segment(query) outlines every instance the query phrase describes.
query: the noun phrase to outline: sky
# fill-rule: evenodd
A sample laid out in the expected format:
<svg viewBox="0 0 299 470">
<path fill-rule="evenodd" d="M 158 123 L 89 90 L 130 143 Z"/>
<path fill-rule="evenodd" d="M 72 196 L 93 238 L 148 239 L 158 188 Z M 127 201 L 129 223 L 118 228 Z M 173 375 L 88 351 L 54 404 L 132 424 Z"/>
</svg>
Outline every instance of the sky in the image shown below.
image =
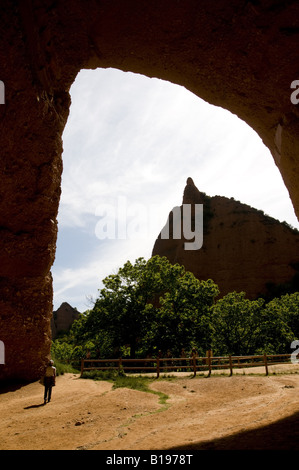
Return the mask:
<svg viewBox="0 0 299 470">
<path fill-rule="evenodd" d="M 157 79 L 114 69 L 98 69 L 94 70 L 81 70 L 70 90 L 72 102 L 69 118 L 63 134 L 63 159 L 62 192 L 58 216 L 58 235 L 56 256 L 52 271 L 54 291 L 54 311 L 65 301 L 82 312 L 92 308 L 92 302 L 98 297 L 104 277 L 117 272 L 128 259 L 133 263 L 139 257 L 150 258 L 155 240 L 163 227 L 172 208 L 181 205 L 187 178 L 191 176 L 198 189 L 210 196 L 220 195 L 233 198 L 260 210 L 280 221 L 286 221 L 294 227 L 299 227 L 287 189 L 269 151 L 255 131 L 231 112 L 208 104 L 181 86 Z"/>
</svg>

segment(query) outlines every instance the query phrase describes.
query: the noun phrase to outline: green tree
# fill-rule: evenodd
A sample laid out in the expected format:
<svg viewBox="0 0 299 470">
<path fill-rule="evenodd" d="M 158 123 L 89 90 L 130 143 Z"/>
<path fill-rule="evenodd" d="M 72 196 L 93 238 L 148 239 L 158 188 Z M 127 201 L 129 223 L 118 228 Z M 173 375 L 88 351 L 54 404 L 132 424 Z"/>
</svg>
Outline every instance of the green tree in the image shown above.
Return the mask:
<svg viewBox="0 0 299 470">
<path fill-rule="evenodd" d="M 218 287 L 211 281 L 199 281 L 190 273 L 185 271 L 184 267 L 177 264 L 173 265 L 164 257 L 155 256 L 146 261 L 142 258 L 137 259 L 134 265 L 129 261 L 115 274 L 108 276 L 103 282 L 104 286 L 89 317 L 87 325 L 94 330 L 103 330 L 109 333 L 114 345 L 118 349 L 126 345 L 130 346 L 131 354 L 134 358 L 137 350 L 143 355 L 157 352 L 157 349 L 175 349 L 177 353 L 181 347 L 187 347 L 196 341 L 208 342 L 208 321 L 210 308 L 219 292 Z"/>
<path fill-rule="evenodd" d="M 65 340 L 64 341 L 57 339 L 52 344 L 51 352 L 54 358 L 65 362 L 71 361 L 73 358 L 73 346 Z"/>
<path fill-rule="evenodd" d="M 260 354 L 264 352 L 270 354 L 289 353 L 291 341 L 296 338 L 291 328 L 298 326 L 298 308 L 299 294 L 286 295 L 279 299 L 274 299 L 265 306 L 264 299 L 250 300 L 245 298 L 245 292 L 232 292 L 217 301 L 213 308 L 213 317 L 212 324 L 214 332 L 213 333 L 212 349 L 216 355 L 225 355 L 230 354 L 239 355 Z"/>
<path fill-rule="evenodd" d="M 290 345 L 293 340 L 299 337 L 299 293 L 285 295 L 280 298 L 275 298 L 267 304 L 262 312 L 261 319 L 261 329 L 259 339 L 265 352 L 274 354 L 285 353 L 290 353 Z"/>
<path fill-rule="evenodd" d="M 262 299 L 251 301 L 245 298 L 245 292 L 232 292 L 217 301 L 213 308 L 212 324 L 213 326 L 213 335 L 212 348 L 215 355 L 229 355 L 227 354 L 242 355 L 253 354 L 257 346 L 261 325 L 260 318 L 264 302 Z"/>
<path fill-rule="evenodd" d="M 282 318 L 288 325 L 292 331 L 296 338 L 299 338 L 299 292 L 295 292 L 295 293 L 283 295 L 282 297 L 273 300 L 269 302 L 268 306 L 272 311 L 281 314 Z"/>
<path fill-rule="evenodd" d="M 168 290 L 161 295 L 159 299 L 159 307 L 151 310 L 151 321 L 143 339 L 149 349 L 156 348 L 165 352 L 170 349 L 174 356 L 178 356 L 182 348 L 189 350 L 193 347 L 197 348 L 198 352 L 203 353 L 210 348 L 211 336 L 210 317 L 211 319 L 210 310 L 215 298 L 218 294 L 218 288 L 211 280 L 205 281 L 200 281 L 193 276 L 190 272 L 184 272 L 176 278 L 173 278 Z"/>
</svg>

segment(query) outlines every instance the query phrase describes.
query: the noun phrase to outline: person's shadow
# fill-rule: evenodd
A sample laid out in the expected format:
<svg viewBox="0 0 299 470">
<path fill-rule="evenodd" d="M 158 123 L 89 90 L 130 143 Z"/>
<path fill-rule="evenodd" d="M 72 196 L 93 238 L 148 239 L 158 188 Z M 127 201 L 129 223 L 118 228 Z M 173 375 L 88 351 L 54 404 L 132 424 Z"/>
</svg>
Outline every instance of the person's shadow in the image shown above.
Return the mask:
<svg viewBox="0 0 299 470">
<path fill-rule="evenodd" d="M 28 406 L 23 408 L 26 409 L 24 410 L 34 408 L 38 408 L 46 405 L 44 404 L 46 403 L 40 403 L 42 404 Z"/>
</svg>

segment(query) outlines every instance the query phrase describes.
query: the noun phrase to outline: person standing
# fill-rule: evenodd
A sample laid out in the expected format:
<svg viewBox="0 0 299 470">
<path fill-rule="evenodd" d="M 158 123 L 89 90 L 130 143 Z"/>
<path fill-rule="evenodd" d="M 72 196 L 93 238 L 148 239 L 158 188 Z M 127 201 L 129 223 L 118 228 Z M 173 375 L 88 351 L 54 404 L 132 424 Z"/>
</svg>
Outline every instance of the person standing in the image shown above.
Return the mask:
<svg viewBox="0 0 299 470">
<path fill-rule="evenodd" d="M 55 386 L 56 376 L 56 367 L 55 369 L 53 360 L 50 360 L 46 369 L 44 377 L 44 404 L 48 403 L 46 401 L 50 402 L 52 393 L 52 387 Z"/>
</svg>

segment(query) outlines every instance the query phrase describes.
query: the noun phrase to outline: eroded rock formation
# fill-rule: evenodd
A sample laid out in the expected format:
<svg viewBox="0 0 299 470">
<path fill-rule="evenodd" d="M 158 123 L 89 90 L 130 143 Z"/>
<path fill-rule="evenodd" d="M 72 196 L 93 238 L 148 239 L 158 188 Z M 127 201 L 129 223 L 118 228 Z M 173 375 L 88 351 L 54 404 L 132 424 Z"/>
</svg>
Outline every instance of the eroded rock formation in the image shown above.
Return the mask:
<svg viewBox="0 0 299 470">
<path fill-rule="evenodd" d="M 5 104 L 0 105 L 1 176 L 0 203 L 0 338 L 5 344 L 6 364 L 0 366 L 0 379 L 20 379 L 33 380 L 38 378 L 50 353 L 50 322 L 52 311 L 52 285 L 50 269 L 54 259 L 62 166 L 62 134 L 68 115 L 70 103 L 69 88 L 82 68 L 112 67 L 159 78 L 180 84 L 210 103 L 223 107 L 238 115 L 258 133 L 270 150 L 288 189 L 297 215 L 299 215 L 299 166 L 298 162 L 299 140 L 299 109 L 290 99 L 292 82 L 298 78 L 298 57 L 299 5 L 296 0 L 281 2 L 273 0 L 239 2 L 239 0 L 199 1 L 98 0 L 87 2 L 79 0 L 3 0 L 0 5 L 0 79 L 5 85 Z"/>
<path fill-rule="evenodd" d="M 55 339 L 60 332 L 68 332 L 73 322 L 79 317 L 80 313 L 74 308 L 66 302 L 63 302 L 58 309 L 54 311 L 52 316 L 51 323 L 52 339 Z"/>
<path fill-rule="evenodd" d="M 171 263 L 178 263 L 184 265 L 186 270 L 190 271 L 200 280 L 212 279 L 219 287 L 221 296 L 233 291 L 245 291 L 248 298 L 254 299 L 261 295 L 271 295 L 271 287 L 291 283 L 299 271 L 299 231 L 266 215 L 262 212 L 235 200 L 220 196 L 210 197 L 197 189 L 192 179 L 188 178 L 184 192 L 182 204 L 203 204 L 203 246 L 198 250 L 186 250 L 184 245 L 187 239 L 174 239 L 170 222 L 170 240 L 163 239 L 159 236 L 155 243 L 152 254 L 167 257 Z"/>
</svg>

